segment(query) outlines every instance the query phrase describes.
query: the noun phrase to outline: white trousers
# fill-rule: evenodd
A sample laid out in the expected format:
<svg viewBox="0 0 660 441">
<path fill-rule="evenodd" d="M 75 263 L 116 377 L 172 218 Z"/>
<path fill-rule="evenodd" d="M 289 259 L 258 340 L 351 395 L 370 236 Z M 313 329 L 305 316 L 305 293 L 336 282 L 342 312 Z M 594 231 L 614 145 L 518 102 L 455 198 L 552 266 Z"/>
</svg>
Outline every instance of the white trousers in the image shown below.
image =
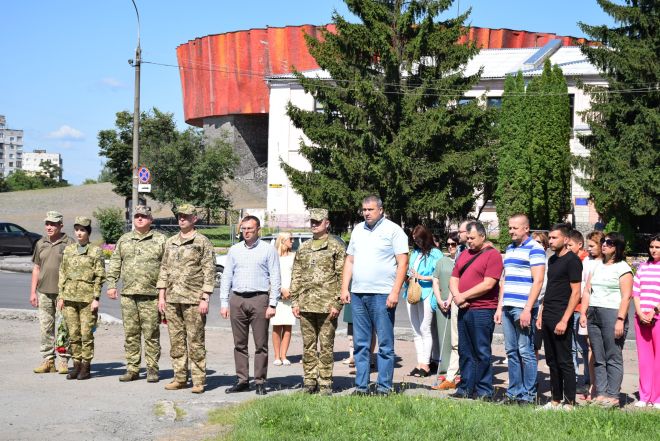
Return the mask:
<svg viewBox="0 0 660 441">
<path fill-rule="evenodd" d="M 416 350 L 418 364 L 429 364 L 432 350 L 433 342 L 431 330 L 432 317 L 431 300 L 431 294 L 425 299 L 413 305 L 406 302 L 409 318 L 414 334 L 414 342 Z"/>
</svg>

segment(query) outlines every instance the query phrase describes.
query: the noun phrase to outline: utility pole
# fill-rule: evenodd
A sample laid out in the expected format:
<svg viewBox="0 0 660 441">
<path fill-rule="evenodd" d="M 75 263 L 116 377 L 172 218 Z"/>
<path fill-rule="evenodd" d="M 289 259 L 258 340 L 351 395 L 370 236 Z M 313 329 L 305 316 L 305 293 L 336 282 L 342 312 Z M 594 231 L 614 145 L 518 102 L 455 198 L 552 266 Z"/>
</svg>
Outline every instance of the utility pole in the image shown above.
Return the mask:
<svg viewBox="0 0 660 441">
<path fill-rule="evenodd" d="M 133 140 L 132 163 L 132 194 L 130 220 L 131 225 L 139 199 L 138 188 L 139 148 L 139 134 L 140 112 L 140 73 L 141 59 L 140 36 L 140 22 L 138 9 L 135 0 L 131 0 L 134 6 L 137 18 L 138 30 L 135 60 L 129 60 L 129 62 L 135 69 L 135 84 L 134 103 L 133 126 Z"/>
</svg>

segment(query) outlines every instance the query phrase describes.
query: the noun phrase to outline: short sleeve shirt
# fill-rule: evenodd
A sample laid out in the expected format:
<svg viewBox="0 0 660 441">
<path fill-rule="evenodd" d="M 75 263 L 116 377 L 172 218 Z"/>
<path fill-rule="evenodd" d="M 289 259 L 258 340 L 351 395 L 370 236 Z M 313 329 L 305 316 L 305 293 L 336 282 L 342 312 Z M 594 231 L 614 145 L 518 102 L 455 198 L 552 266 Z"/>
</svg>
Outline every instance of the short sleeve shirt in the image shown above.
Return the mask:
<svg viewBox="0 0 660 441">
<path fill-rule="evenodd" d="M 35 246 L 32 262 L 40 267 L 39 275 L 36 290 L 45 294 L 58 294 L 59 267 L 62 261 L 64 250 L 66 246 L 76 242 L 65 234 L 63 234 L 56 242 L 51 242 L 47 236 L 42 237 Z"/>
<path fill-rule="evenodd" d="M 400 226 L 385 218 L 381 218 L 371 229 L 363 222 L 359 224 L 353 230 L 347 251 L 347 255 L 352 255 L 354 260 L 353 267 L 351 291 L 355 293 L 378 294 L 387 294 L 392 290 L 396 276 L 397 266 L 396 255 L 409 253 L 407 236 Z"/>
<path fill-rule="evenodd" d="M 590 306 L 614 309 L 618 309 L 621 301 L 620 281 L 620 277 L 627 273 L 632 273 L 630 266 L 624 261 L 617 262 L 606 266 L 602 261 L 598 261 L 595 266 L 591 278 L 591 290 L 589 304 Z"/>
<path fill-rule="evenodd" d="M 470 266 L 459 276 L 461 269 L 479 252 L 468 249 L 461 253 L 452 273 L 452 277 L 459 278 L 459 292 L 464 292 L 472 288 L 482 282 L 486 277 L 498 280 L 501 278 L 503 270 L 503 261 L 500 253 L 494 249 L 486 250 L 474 260 Z M 499 285 L 496 283 L 490 290 L 479 297 L 468 299 L 470 309 L 497 309 L 499 293 Z"/>
<path fill-rule="evenodd" d="M 532 272 L 532 267 L 537 266 L 545 266 L 546 262 L 545 249 L 529 236 L 524 242 L 518 245 L 512 244 L 507 247 L 504 259 L 505 274 L 504 283 L 503 305 L 524 308 L 526 305 L 533 283 Z"/>
<path fill-rule="evenodd" d="M 554 317 L 563 315 L 568 305 L 571 294 L 572 294 L 571 283 L 577 283 L 581 282 L 582 272 L 582 263 L 577 255 L 569 251 L 561 257 L 555 254 L 548 259 L 547 276 L 547 283 L 546 290 L 543 302 L 543 315 L 547 314 Z"/>
</svg>

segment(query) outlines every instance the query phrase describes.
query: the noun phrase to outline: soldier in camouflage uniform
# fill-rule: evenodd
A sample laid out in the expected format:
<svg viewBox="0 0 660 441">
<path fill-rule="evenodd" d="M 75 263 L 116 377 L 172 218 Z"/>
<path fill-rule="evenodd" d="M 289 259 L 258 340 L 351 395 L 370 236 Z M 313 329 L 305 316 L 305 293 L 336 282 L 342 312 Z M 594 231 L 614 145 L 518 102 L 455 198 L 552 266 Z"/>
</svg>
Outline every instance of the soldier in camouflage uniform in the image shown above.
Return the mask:
<svg viewBox="0 0 660 441">
<path fill-rule="evenodd" d="M 193 384 L 192 393 L 203 393 L 206 376 L 205 324 L 210 298 L 214 287 L 215 275 L 214 249 L 210 240 L 196 231 L 194 227 L 197 218 L 195 208 L 189 204 L 183 204 L 178 208 L 177 215 L 180 233 L 167 239 L 157 284 L 159 291 L 158 310 L 166 315 L 171 347 L 170 351 L 175 379 L 164 388 L 168 390 L 180 389 L 186 386 L 189 358 Z"/>
<path fill-rule="evenodd" d="M 107 275 L 108 287 L 107 296 L 112 299 L 117 299 L 117 282 L 121 278 L 123 282 L 123 288 L 121 294 L 121 307 L 125 338 L 124 345 L 127 363 L 126 373 L 118 378 L 123 382 L 138 380 L 141 360 L 141 335 L 144 339 L 147 382 L 159 382 L 160 336 L 160 318 L 158 308 L 158 292 L 156 285 L 167 236 L 150 229 L 153 220 L 150 207 L 137 205 L 134 216 L 134 230 L 121 236 L 110 260 Z"/>
<path fill-rule="evenodd" d="M 58 372 L 62 374 L 68 374 L 68 359 L 70 355 L 67 347 L 62 347 L 60 352 L 56 350 L 56 305 L 57 301 L 59 269 L 65 247 L 76 242 L 62 232 L 63 224 L 63 215 L 56 211 L 49 211 L 44 219 L 46 235 L 41 238 L 35 245 L 32 260 L 33 264 L 31 289 L 30 294 L 30 302 L 34 307 L 38 307 L 38 314 L 40 325 L 42 364 L 33 370 L 37 373 Z M 60 360 L 56 371 L 55 364 L 55 356 L 57 351 L 60 355 Z M 60 334 L 59 339 L 64 340 Z"/>
<path fill-rule="evenodd" d="M 340 241 L 328 234 L 329 223 L 327 209 L 310 209 L 310 221 L 313 239 L 302 244 L 295 256 L 292 272 L 291 289 L 292 308 L 295 316 L 300 318 L 303 343 L 303 357 L 304 385 L 306 393 L 314 393 L 318 390 L 321 394 L 328 395 L 332 393 L 333 349 L 338 316 L 341 310 L 340 293 L 342 272 L 346 254 L 344 246 Z"/>
<path fill-rule="evenodd" d="M 74 362 L 73 370 L 67 375 L 67 379 L 73 379 L 84 380 L 90 378 L 90 364 L 94 354 L 94 338 L 93 333 L 96 326 L 101 288 L 105 278 L 105 266 L 101 248 L 90 244 L 89 239 L 91 232 L 91 220 L 86 217 L 75 217 L 74 230 L 78 243 L 69 245 L 65 248 L 59 274 L 59 282 L 58 309 L 62 310 L 69 331 L 71 351 Z"/>
</svg>

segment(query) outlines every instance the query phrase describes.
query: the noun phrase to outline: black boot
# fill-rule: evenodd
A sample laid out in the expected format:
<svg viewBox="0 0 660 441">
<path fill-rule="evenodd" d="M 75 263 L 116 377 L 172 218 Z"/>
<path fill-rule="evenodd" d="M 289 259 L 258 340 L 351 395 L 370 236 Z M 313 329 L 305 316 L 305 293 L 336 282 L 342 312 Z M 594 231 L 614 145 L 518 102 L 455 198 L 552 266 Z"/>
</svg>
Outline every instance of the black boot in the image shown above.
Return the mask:
<svg viewBox="0 0 660 441">
<path fill-rule="evenodd" d="M 67 374 L 66 378 L 69 380 L 77 379 L 80 371 L 81 369 L 81 362 L 79 361 L 74 360 L 72 370 Z"/>
<path fill-rule="evenodd" d="M 90 362 L 86 361 L 83 361 L 80 367 L 80 371 L 77 377 L 78 380 L 85 380 L 90 378 Z"/>
</svg>

